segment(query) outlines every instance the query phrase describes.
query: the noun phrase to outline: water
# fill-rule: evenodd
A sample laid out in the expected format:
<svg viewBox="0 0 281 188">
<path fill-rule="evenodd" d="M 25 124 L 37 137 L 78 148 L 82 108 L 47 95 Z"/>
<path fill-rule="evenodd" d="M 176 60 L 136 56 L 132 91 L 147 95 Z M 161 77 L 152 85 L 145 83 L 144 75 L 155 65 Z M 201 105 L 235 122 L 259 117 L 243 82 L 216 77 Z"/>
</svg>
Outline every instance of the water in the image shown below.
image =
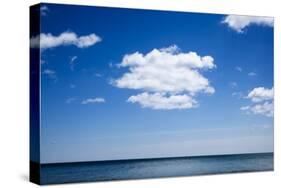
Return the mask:
<svg viewBox="0 0 281 188">
<path fill-rule="evenodd" d="M 149 178 L 182 176 L 201 175 L 211 174 L 243 172 L 264 171 L 273 170 L 273 153 L 264 153 L 260 154 L 250 154 L 228 155 L 193 157 L 166 158 L 156 159 L 121 160 L 117 161 L 90 162 L 47 164 L 41 165 L 41 184 L 47 184 L 67 183 L 76 182 L 103 181 L 114 180 L 137 179 Z"/>
</svg>

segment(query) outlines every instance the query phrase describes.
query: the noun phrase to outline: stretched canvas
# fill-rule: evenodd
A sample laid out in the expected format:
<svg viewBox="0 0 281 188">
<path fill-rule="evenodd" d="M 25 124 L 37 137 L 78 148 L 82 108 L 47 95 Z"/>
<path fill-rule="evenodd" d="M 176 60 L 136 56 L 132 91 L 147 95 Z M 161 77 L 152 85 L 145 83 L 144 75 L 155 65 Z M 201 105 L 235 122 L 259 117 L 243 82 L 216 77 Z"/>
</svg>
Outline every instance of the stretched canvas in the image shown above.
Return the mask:
<svg viewBox="0 0 281 188">
<path fill-rule="evenodd" d="M 273 123 L 274 109 L 273 59 L 273 34 L 274 22 L 272 17 L 212 14 L 102 7 L 54 4 L 41 3 L 30 7 L 30 181 L 39 184 L 52 184 L 81 182 L 187 176 L 227 173 L 267 171 L 273 170 L 274 135 Z"/>
</svg>

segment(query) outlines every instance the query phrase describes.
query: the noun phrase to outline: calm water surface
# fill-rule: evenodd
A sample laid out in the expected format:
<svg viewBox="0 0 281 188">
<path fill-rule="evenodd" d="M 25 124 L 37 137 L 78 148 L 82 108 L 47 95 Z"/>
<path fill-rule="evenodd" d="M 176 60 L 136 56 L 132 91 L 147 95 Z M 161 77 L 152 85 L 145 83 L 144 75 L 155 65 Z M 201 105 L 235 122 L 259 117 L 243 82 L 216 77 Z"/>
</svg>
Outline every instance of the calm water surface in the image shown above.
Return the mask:
<svg viewBox="0 0 281 188">
<path fill-rule="evenodd" d="M 41 165 L 41 184 L 47 184 L 67 183 L 76 182 L 101 181 L 114 180 L 137 179 L 147 178 L 168 177 L 183 176 L 200 175 L 224 173 L 247 172 L 273 170 L 273 153 L 263 153 L 261 154 L 250 154 L 228 155 L 193 157 L 166 158 L 156 159 L 123 160 L 115 161 L 91 162 L 47 164 Z"/>
</svg>

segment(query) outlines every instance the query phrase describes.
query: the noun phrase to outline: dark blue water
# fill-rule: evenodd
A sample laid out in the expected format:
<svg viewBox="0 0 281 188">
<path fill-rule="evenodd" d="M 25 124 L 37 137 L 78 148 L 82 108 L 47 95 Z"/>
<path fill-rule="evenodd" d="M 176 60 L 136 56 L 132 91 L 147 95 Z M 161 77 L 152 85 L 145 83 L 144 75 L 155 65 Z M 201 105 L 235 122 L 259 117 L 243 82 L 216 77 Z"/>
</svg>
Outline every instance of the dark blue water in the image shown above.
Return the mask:
<svg viewBox="0 0 281 188">
<path fill-rule="evenodd" d="M 138 179 L 147 178 L 168 177 L 183 176 L 200 175 L 224 173 L 247 172 L 273 170 L 273 153 L 264 153 L 260 154 L 250 154 L 228 155 L 194 157 L 165 158 L 157 159 L 124 160 L 114 161 L 70 163 L 50 164 L 41 165 L 41 184 L 47 184 L 67 183 L 76 182 L 102 181 L 113 180 Z"/>
</svg>

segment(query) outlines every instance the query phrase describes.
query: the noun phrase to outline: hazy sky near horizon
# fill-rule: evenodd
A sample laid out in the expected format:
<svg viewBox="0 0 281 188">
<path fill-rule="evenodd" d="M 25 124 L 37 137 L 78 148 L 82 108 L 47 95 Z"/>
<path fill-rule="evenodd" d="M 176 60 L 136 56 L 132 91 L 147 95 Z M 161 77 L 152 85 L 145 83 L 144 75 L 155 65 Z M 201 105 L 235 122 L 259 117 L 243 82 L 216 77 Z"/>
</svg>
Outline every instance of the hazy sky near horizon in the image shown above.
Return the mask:
<svg viewBox="0 0 281 188">
<path fill-rule="evenodd" d="M 187 13 L 80 6 L 69 6 L 50 4 L 41 4 L 41 34 L 31 38 L 31 48 L 41 48 L 41 163 L 84 161 L 200 155 L 213 155 L 217 154 L 273 152 L 273 18 L 209 14 Z"/>
</svg>

